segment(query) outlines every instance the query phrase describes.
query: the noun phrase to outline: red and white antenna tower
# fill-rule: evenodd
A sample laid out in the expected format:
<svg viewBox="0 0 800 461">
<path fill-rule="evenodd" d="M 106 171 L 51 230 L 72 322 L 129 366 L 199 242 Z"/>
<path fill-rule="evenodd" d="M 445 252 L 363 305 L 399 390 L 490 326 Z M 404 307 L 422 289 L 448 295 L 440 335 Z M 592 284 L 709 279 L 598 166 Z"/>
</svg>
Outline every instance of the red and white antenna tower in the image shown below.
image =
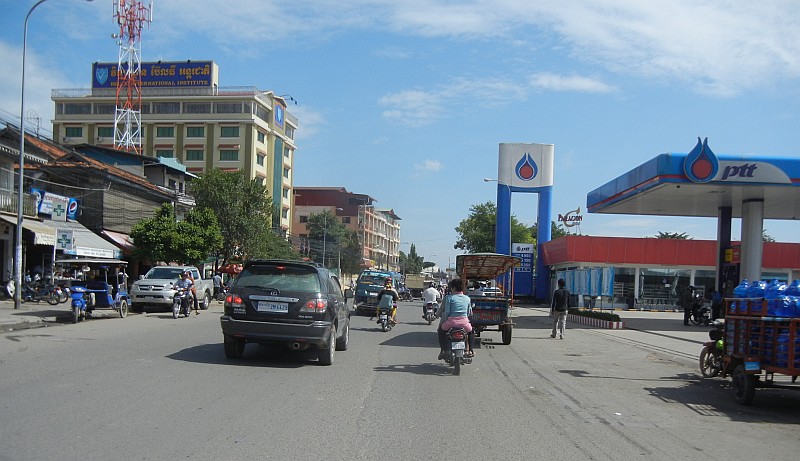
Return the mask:
<svg viewBox="0 0 800 461">
<path fill-rule="evenodd" d="M 117 71 L 118 77 L 118 83 L 116 91 L 116 100 L 114 138 L 114 147 L 141 155 L 141 99 L 142 93 L 141 70 L 141 32 L 145 23 L 149 24 L 152 20 L 152 0 L 146 8 L 137 0 L 114 0 L 114 16 L 119 26 L 119 33 L 113 35 L 119 46 L 119 55 Z"/>
</svg>

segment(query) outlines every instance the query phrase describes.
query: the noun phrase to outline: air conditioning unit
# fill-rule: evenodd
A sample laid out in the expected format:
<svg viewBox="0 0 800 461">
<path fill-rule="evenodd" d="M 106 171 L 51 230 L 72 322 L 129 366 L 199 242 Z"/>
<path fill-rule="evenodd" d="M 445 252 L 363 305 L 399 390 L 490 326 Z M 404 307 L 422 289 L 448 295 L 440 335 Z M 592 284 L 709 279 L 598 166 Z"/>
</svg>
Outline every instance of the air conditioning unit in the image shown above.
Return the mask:
<svg viewBox="0 0 800 461">
<path fill-rule="evenodd" d="M 96 139 L 97 142 L 101 142 L 105 139 L 102 137 L 98 136 Z"/>
</svg>

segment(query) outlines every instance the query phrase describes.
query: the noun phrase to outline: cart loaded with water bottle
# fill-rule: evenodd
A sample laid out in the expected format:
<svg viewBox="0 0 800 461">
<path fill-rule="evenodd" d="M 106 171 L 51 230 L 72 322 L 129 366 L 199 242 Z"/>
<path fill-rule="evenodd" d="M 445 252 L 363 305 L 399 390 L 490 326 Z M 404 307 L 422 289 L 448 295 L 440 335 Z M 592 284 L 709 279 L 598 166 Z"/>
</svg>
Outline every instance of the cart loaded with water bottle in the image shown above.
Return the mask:
<svg viewBox="0 0 800 461">
<path fill-rule="evenodd" d="M 521 262 L 520 258 L 513 256 L 491 253 L 475 253 L 473 254 L 458 255 L 456 259 L 456 272 L 465 284 L 469 281 L 484 281 L 493 280 L 502 286 L 502 295 L 496 296 L 478 296 L 470 297 L 473 305 L 470 323 L 475 330 L 476 336 L 480 336 L 481 332 L 490 329 L 501 332 L 503 345 L 509 345 L 512 339 L 513 323 L 509 317 L 509 309 L 513 302 L 513 268 Z"/>
<path fill-rule="evenodd" d="M 795 385 L 800 372 L 800 296 L 800 281 L 796 280 L 790 285 L 776 281 L 768 283 L 760 281 L 749 284 L 745 279 L 734 291 L 734 298 L 725 298 L 725 331 L 722 376 L 731 376 L 736 400 L 746 405 L 752 402 L 757 388 L 800 388 Z"/>
</svg>

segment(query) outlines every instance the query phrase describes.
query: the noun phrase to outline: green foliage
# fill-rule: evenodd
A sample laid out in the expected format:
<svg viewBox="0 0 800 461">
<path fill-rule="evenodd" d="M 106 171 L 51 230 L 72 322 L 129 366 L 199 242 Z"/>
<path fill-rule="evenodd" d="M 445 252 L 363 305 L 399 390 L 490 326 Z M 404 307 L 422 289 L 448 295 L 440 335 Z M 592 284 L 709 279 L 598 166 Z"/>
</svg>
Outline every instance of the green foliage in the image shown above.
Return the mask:
<svg viewBox="0 0 800 461">
<path fill-rule="evenodd" d="M 484 252 L 495 252 L 496 217 L 497 211 L 494 202 L 485 203 L 471 206 L 470 215 L 459 224 L 455 229 L 459 237 L 453 248 L 464 250 L 469 253 Z M 511 242 L 516 243 L 534 243 L 535 239 L 528 227 L 521 223 L 512 214 L 511 219 Z"/>
<path fill-rule="evenodd" d="M 206 259 L 208 255 L 220 249 L 222 242 L 222 237 L 215 216 L 209 209 L 197 208 L 188 213 L 184 221 L 177 222 L 172 204 L 163 204 L 156 212 L 153 218 L 144 219 L 133 226 L 131 236 L 136 246 L 135 256 L 153 261 L 174 262 L 185 264 L 197 264 Z"/>
<path fill-rule="evenodd" d="M 424 257 L 417 255 L 415 243 L 410 245 L 409 253 L 407 254 L 401 251 L 399 253 L 399 266 L 404 273 L 411 274 L 419 274 L 425 266 Z"/>
<path fill-rule="evenodd" d="M 260 180 L 247 178 L 242 171 L 231 172 L 214 169 L 206 172 L 203 176 L 192 181 L 191 191 L 195 198 L 198 207 L 211 209 L 218 222 L 222 237 L 222 245 L 217 254 L 225 262 L 230 260 L 239 261 L 256 258 L 276 258 L 299 259 L 299 255 L 293 251 L 290 244 L 283 238 L 275 233 L 272 228 L 273 204 L 266 188 Z"/>
<path fill-rule="evenodd" d="M 308 229 L 309 251 L 306 256 L 321 264 L 323 250 L 325 254 L 325 267 L 337 267 L 341 257 L 342 272 L 353 274 L 361 271 L 361 247 L 358 241 L 358 233 L 347 228 L 331 210 L 326 210 L 321 213 L 312 213 L 308 218 L 306 229 Z"/>
<path fill-rule="evenodd" d="M 765 242 L 776 242 L 775 238 L 768 234 L 766 228 L 762 229 L 762 240 Z"/>
<path fill-rule="evenodd" d="M 621 321 L 621 320 L 618 314 L 607 312 L 586 310 L 578 308 L 569 308 L 568 312 L 569 314 L 598 319 L 608 321 L 617 322 Z"/>
<path fill-rule="evenodd" d="M 562 225 L 555 222 L 556 221 L 551 221 L 551 241 L 561 237 L 567 235 L 566 228 Z M 536 239 L 538 232 L 538 224 L 534 224 L 534 225 L 530 227 L 529 231 L 533 238 Z"/>
<path fill-rule="evenodd" d="M 675 232 L 667 232 L 659 231 L 655 238 L 660 239 L 670 239 L 687 240 L 691 239 L 687 233 L 683 232 L 679 233 Z"/>
</svg>

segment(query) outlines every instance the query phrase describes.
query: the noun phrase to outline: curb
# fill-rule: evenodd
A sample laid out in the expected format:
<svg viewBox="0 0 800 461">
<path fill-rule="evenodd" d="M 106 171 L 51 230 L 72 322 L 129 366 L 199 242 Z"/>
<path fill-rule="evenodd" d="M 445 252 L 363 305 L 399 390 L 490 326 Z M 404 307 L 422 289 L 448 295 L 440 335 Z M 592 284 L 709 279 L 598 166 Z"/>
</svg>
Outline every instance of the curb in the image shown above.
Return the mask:
<svg viewBox="0 0 800 461">
<path fill-rule="evenodd" d="M 568 314 L 567 319 L 568 321 L 593 327 L 608 329 L 625 329 L 624 321 L 615 322 L 577 315 L 572 314 Z"/>
</svg>

